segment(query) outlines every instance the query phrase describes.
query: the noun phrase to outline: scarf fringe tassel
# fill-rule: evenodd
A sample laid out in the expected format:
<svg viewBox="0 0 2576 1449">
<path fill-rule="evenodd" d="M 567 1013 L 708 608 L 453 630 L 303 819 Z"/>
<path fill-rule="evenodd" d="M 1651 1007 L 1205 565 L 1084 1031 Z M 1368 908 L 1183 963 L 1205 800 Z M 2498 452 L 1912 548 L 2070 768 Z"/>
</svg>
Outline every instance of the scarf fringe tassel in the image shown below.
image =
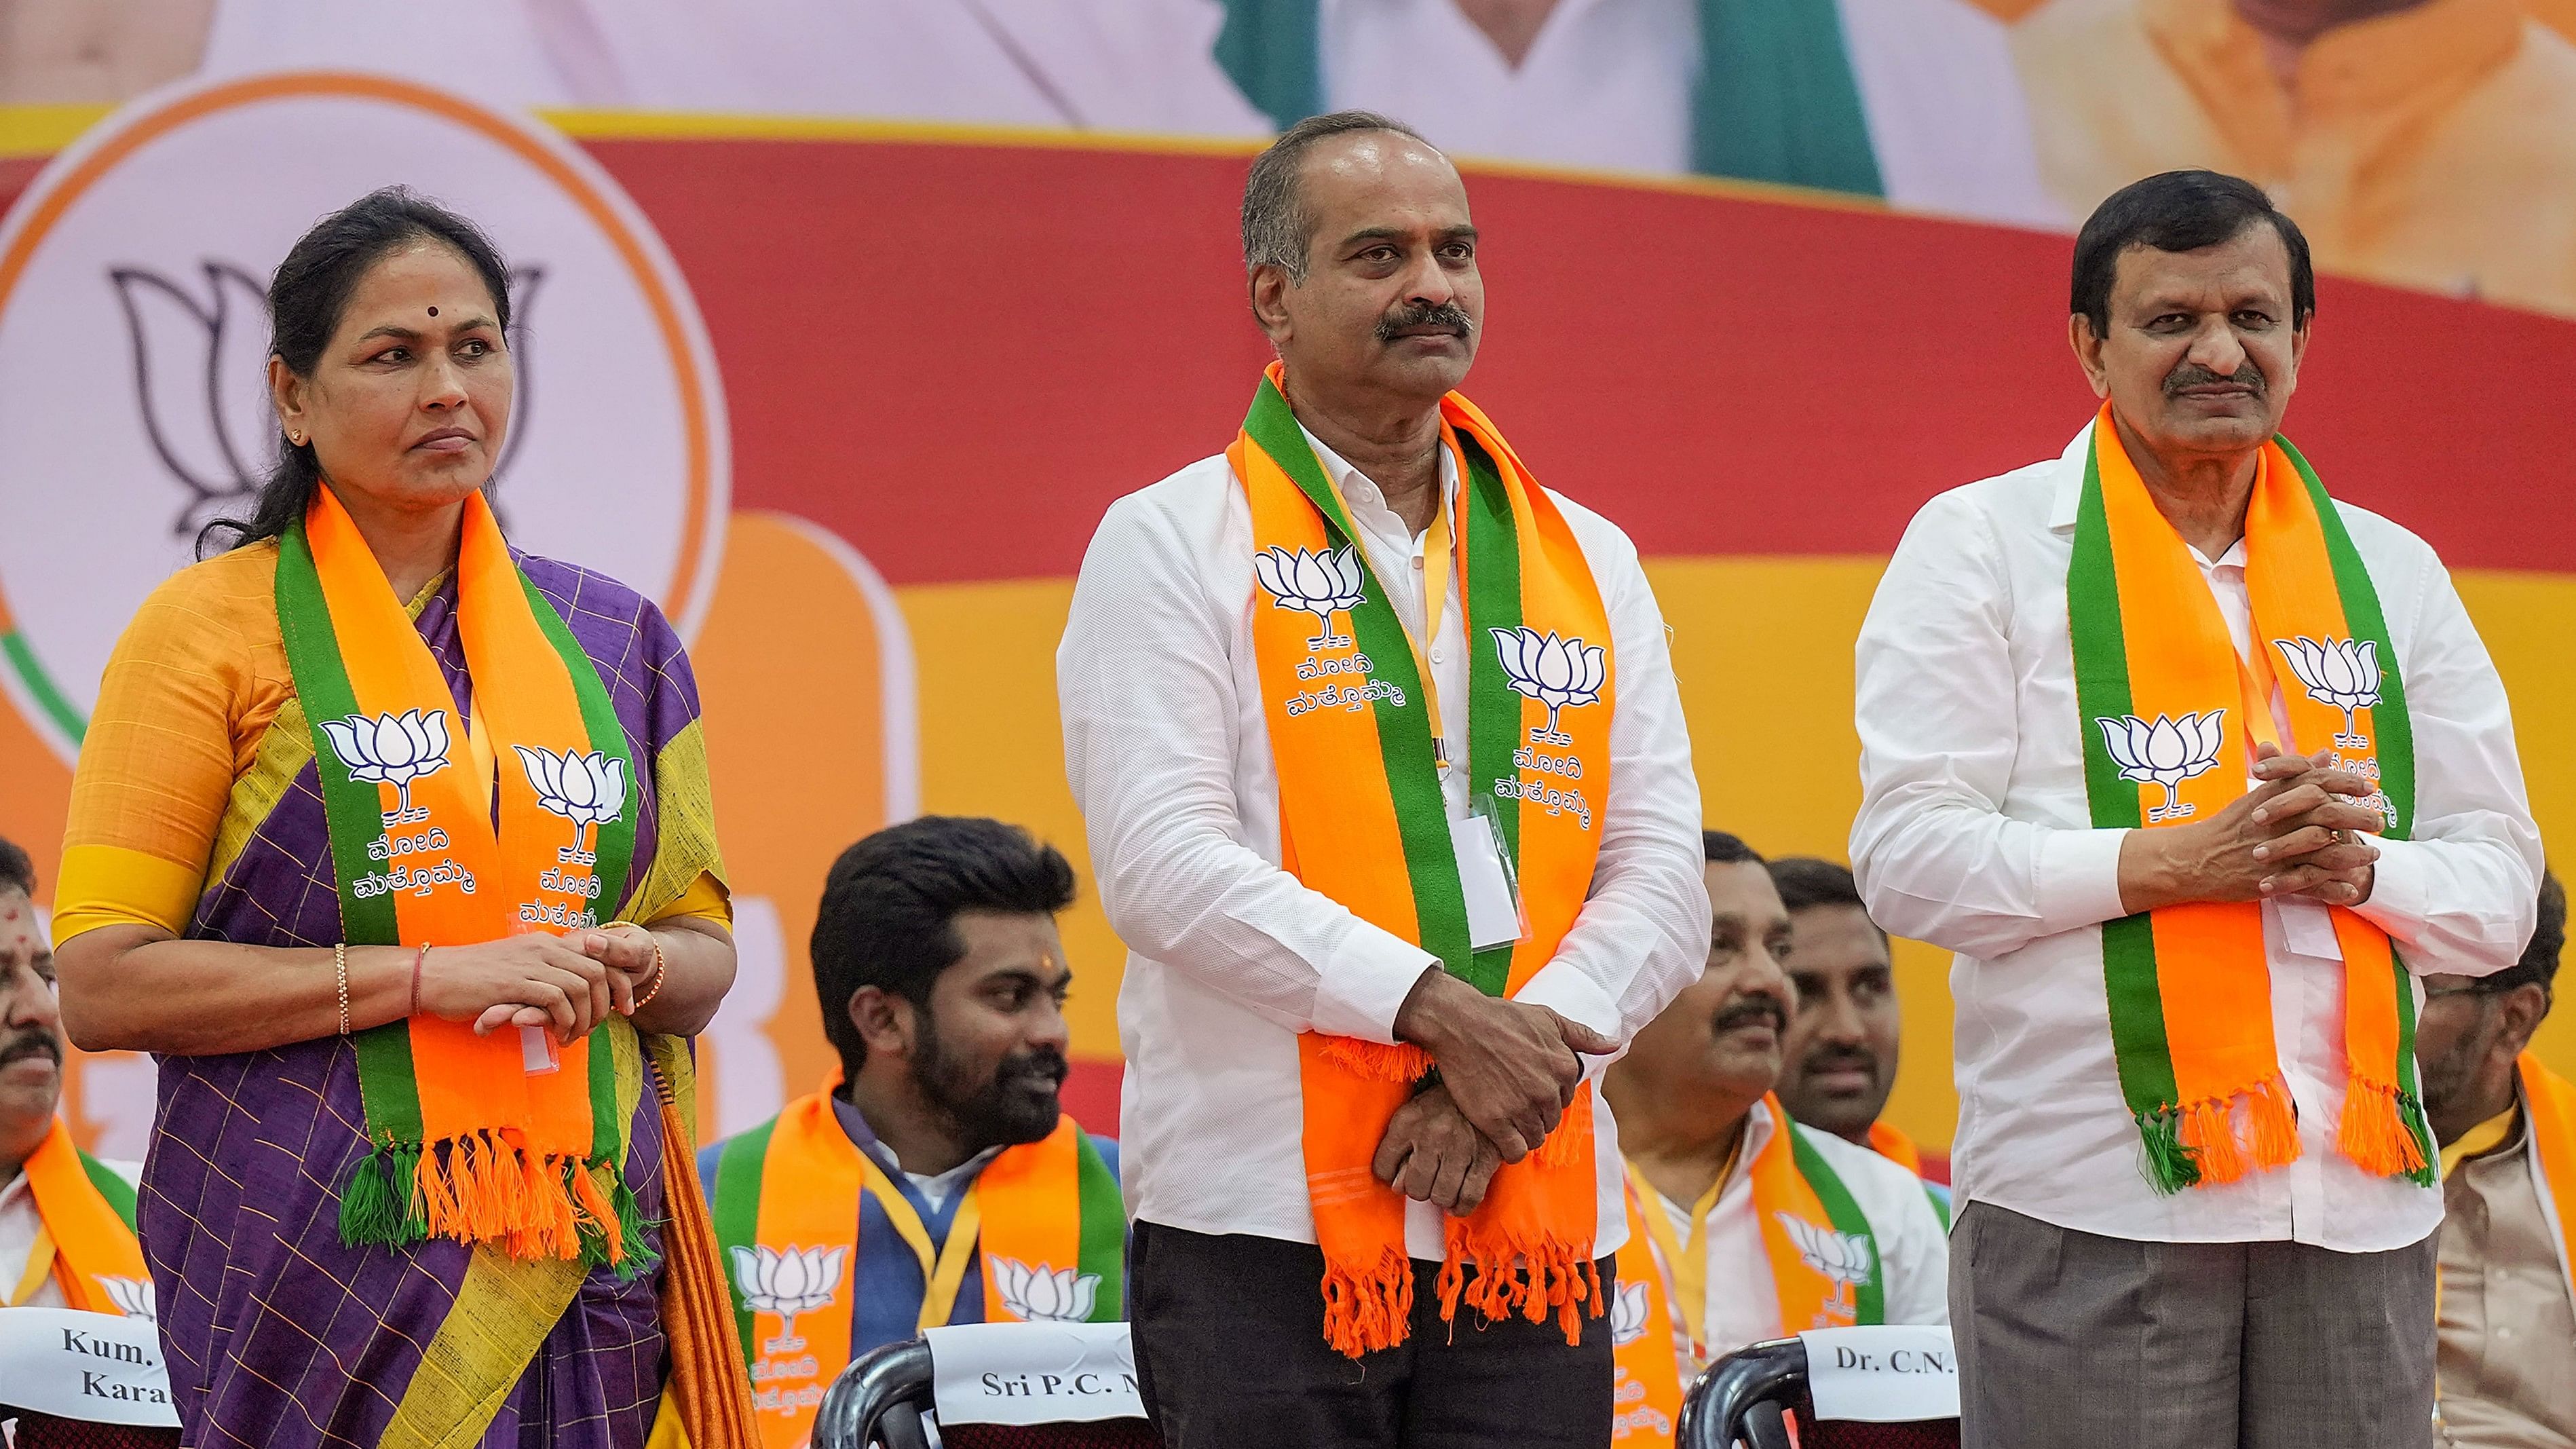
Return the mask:
<svg viewBox="0 0 2576 1449">
<path fill-rule="evenodd" d="M 650 1271 L 657 1261 L 644 1235 L 648 1228 L 631 1189 L 611 1161 L 531 1152 L 500 1133 L 483 1130 L 434 1145 L 383 1140 L 354 1165 L 341 1190 L 340 1236 L 345 1245 L 402 1249 L 436 1238 L 501 1245 L 514 1259 L 580 1260 L 585 1267 L 614 1266 L 625 1281 Z M 603 1190 L 602 1175 L 614 1184 Z"/>
<path fill-rule="evenodd" d="M 1399 1244 L 1384 1251 L 1377 1262 L 1362 1268 L 1328 1259 L 1322 1285 L 1325 1306 L 1324 1333 L 1329 1346 L 1347 1358 L 1356 1359 L 1366 1353 L 1393 1347 L 1406 1339 L 1413 1303 L 1414 1280 L 1410 1261 Z"/>
<path fill-rule="evenodd" d="M 2394 1084 L 2355 1079 L 2349 1080 L 2337 1137 L 2338 1149 L 2361 1168 L 2380 1177 L 2400 1177 L 2428 1187 L 2436 1181 L 2422 1143 L 2413 1125 L 2420 1114 L 2416 1100 Z"/>
<path fill-rule="evenodd" d="M 1532 1242 L 1502 1240 L 1453 1224 L 1448 1255 L 1437 1280 L 1443 1322 L 1453 1323 L 1462 1300 L 1491 1323 L 1517 1314 L 1533 1324 L 1545 1321 L 1552 1309 L 1570 1347 L 1579 1344 L 1583 1317 L 1600 1317 L 1605 1310 L 1597 1263 L 1585 1255 L 1580 1247 L 1551 1234 Z"/>
<path fill-rule="evenodd" d="M 2206 1099 L 2183 1106 L 2169 1105 L 2138 1116 L 2149 1181 L 2160 1192 L 2170 1194 L 2205 1183 L 2224 1184 L 2239 1181 L 2253 1171 L 2275 1169 L 2299 1158 L 2300 1150 L 2294 1109 L 2284 1082 L 2276 1075 L 2230 1096 Z M 2246 1107 L 2244 1123 L 2236 1120 L 2239 1103 Z"/>
<path fill-rule="evenodd" d="M 1372 1080 L 1411 1083 L 1426 1075 L 1434 1064 L 1431 1055 L 1420 1047 L 1409 1043 L 1381 1043 L 1340 1036 L 1328 1036 L 1322 1041 L 1321 1052 L 1325 1058 L 1355 1074 Z"/>
</svg>

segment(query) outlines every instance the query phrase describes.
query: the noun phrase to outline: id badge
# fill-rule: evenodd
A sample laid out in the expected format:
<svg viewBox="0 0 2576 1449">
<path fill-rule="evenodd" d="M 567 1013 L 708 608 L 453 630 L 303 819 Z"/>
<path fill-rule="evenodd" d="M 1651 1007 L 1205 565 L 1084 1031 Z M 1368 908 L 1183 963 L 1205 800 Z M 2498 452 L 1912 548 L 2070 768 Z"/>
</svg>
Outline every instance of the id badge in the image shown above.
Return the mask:
<svg viewBox="0 0 2576 1449">
<path fill-rule="evenodd" d="M 1480 950 L 1514 944 L 1526 937 L 1516 882 L 1489 815 L 1479 812 L 1449 821 L 1455 858 L 1463 893 L 1471 949 Z"/>
</svg>

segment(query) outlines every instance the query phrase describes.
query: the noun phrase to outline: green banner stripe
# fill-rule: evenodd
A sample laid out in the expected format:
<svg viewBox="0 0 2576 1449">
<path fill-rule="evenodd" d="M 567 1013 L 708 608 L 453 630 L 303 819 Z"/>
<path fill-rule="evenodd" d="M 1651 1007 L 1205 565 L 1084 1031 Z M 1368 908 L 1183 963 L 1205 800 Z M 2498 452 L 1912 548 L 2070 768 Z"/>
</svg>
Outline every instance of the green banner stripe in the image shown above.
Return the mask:
<svg viewBox="0 0 2576 1449">
<path fill-rule="evenodd" d="M 1876 1325 L 1885 1323 L 1885 1264 L 1870 1221 L 1820 1151 L 1811 1142 L 1805 1130 L 1781 1116 L 1781 1125 L 1790 1135 L 1795 1165 L 1823 1206 L 1834 1230 L 1866 1242 L 1870 1259 L 1870 1276 L 1856 1288 L 1856 1324 Z"/>
<path fill-rule="evenodd" d="M 2079 711 L 2075 724 L 2082 743 L 2089 808 L 2095 829 L 2142 828 L 2139 787 L 2123 778 L 2105 743 L 2098 720 L 2127 718 L 2134 710 L 2113 554 L 2096 455 L 2088 451 L 2068 578 L 2069 625 Z M 2101 929 L 2105 982 L 2117 1066 L 2126 1105 L 2143 1121 L 2179 1103 L 2179 1093 L 2170 1054 L 2150 917 L 2140 914 L 2105 922 Z"/>
<path fill-rule="evenodd" d="M 736 1323 L 747 1362 L 758 1362 L 754 1336 L 755 1315 L 745 1304 L 734 1261 L 734 1249 L 756 1246 L 763 1178 L 768 1152 L 778 1119 L 774 1117 L 720 1146 L 710 1213 L 713 1231 L 718 1243 L 720 1263 L 734 1306 Z"/>
<path fill-rule="evenodd" d="M 588 1082 L 593 1120 L 592 1158 L 622 1167 L 625 1159 L 625 1134 L 628 1118 L 621 1113 L 618 1088 L 617 1055 L 612 1033 L 604 1022 L 588 1037 Z"/>
<path fill-rule="evenodd" d="M 1524 618 L 1517 519 L 1497 465 L 1472 436 L 1459 433 L 1468 468 L 1458 526 L 1467 559 L 1464 634 L 1469 661 L 1468 738 L 1465 762 L 1471 803 L 1491 816 L 1505 857 L 1517 869 L 1520 858 L 1520 801 L 1495 793 L 1494 782 L 1521 778 L 1513 757 L 1522 744 L 1523 703 L 1503 669 L 1491 630 L 1518 630 Z M 1488 995 L 1501 995 L 1508 987 L 1513 948 L 1507 944 L 1476 953 L 1468 978 Z"/>
<path fill-rule="evenodd" d="M 1079 1273 L 1097 1275 L 1099 1281 L 1089 1322 L 1111 1322 L 1125 1319 L 1124 1255 L 1127 1229 L 1120 1184 L 1086 1132 L 1078 1134 L 1078 1193 L 1080 1224 Z"/>
<path fill-rule="evenodd" d="M 602 888 L 593 911 L 602 920 L 611 919 L 626 899 L 642 801 L 641 785 L 627 733 L 596 667 L 579 644 L 562 614 L 514 562 L 514 569 L 536 621 L 560 657 L 575 690 L 591 750 L 621 764 L 627 789 L 626 805 L 615 819 L 600 824 L 596 831 L 594 872 Z"/>
<path fill-rule="evenodd" d="M 46 719 L 76 746 L 85 740 L 86 719 L 71 701 L 60 692 L 20 631 L 0 634 L 0 657 L 4 657 Z"/>
<path fill-rule="evenodd" d="M 1438 957 L 1451 973 L 1474 982 L 1464 903 L 1437 772 L 1422 685 L 1406 633 L 1335 495 L 1283 396 L 1265 377 L 1244 425 L 1245 433 L 1292 479 L 1322 516 L 1330 549 L 1351 548 L 1364 576 L 1363 602 L 1349 612 L 1356 647 L 1372 660 L 1372 682 L 1392 686 L 1391 693 L 1372 701 L 1385 772 L 1414 899 L 1420 945 Z"/>
<path fill-rule="evenodd" d="M 322 726 L 358 715 L 358 705 L 342 658 L 304 528 L 299 519 L 281 535 L 274 587 L 289 669 L 309 721 L 343 920 L 343 939 L 353 944 L 401 944 L 394 897 L 389 893 L 361 899 L 354 888 L 376 870 L 367 847 L 385 836 L 379 786 L 351 779 Z M 407 1023 L 393 1022 L 355 1034 L 357 1067 L 371 1144 L 421 1142 L 426 1135 Z"/>
<path fill-rule="evenodd" d="M 2410 839 L 2415 810 L 2416 785 L 2413 739 L 2400 663 L 2391 642 L 2380 598 L 2337 507 L 2308 462 L 2286 438 L 2276 438 L 2302 477 L 2320 521 L 2349 633 L 2355 640 L 2375 643 L 2381 674 L 2380 703 L 2372 709 L 2374 750 L 2381 773 L 2380 784 L 2396 813 L 2385 834 L 2392 839 Z"/>
<path fill-rule="evenodd" d="M 107 1165 L 84 1150 L 75 1148 L 77 1158 L 91 1184 L 109 1204 L 130 1231 L 137 1231 L 137 1195 L 134 1187 Z"/>
</svg>

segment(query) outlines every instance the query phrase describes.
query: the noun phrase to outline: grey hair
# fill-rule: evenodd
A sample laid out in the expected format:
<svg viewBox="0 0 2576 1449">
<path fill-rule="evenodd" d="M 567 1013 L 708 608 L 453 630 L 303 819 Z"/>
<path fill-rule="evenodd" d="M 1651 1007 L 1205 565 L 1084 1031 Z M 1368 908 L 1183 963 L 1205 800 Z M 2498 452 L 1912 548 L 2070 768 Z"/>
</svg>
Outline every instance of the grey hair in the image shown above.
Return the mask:
<svg viewBox="0 0 2576 1449">
<path fill-rule="evenodd" d="M 1305 152 L 1318 142 L 1337 135 L 1368 131 L 1389 132 L 1429 144 L 1418 131 L 1398 120 L 1370 111 L 1348 110 L 1304 118 L 1286 130 L 1253 161 L 1246 183 L 1241 212 L 1242 243 L 1247 271 L 1266 265 L 1280 267 L 1293 283 L 1302 283 L 1306 276 L 1312 221 L 1300 202 L 1299 173 Z"/>
</svg>

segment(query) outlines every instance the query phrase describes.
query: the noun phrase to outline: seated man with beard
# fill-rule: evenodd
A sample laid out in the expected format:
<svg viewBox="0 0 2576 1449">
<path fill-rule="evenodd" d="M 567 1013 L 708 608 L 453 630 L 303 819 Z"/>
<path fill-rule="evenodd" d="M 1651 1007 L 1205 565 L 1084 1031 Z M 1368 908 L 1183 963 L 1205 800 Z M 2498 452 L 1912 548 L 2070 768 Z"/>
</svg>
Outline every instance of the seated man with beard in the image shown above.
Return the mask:
<svg viewBox="0 0 2576 1449">
<path fill-rule="evenodd" d="M 937 1325 L 1003 1321 L 1112 1321 L 1124 1316 L 1124 1226 L 1113 1142 L 1089 1138 L 1059 1107 L 1069 1033 L 1060 1008 L 1072 980 L 1054 918 L 1075 899 L 1074 873 L 1062 854 L 1015 827 L 988 818 L 925 817 L 879 831 L 847 849 L 829 872 L 810 948 L 825 1032 L 842 1059 L 836 1078 L 768 1122 L 704 1150 L 699 1163 L 730 1270 L 765 1443 L 779 1449 L 806 1443 L 824 1389 L 855 1356 Z"/>
<path fill-rule="evenodd" d="M 1605 1087 L 1627 1162 L 1630 1233 L 1618 1256 L 1619 1297 L 1612 1314 L 1617 1377 L 1614 1443 L 1638 1447 L 1670 1442 L 1682 1385 L 1713 1360 L 1748 1344 L 1814 1328 L 1874 1324 L 1946 1324 L 1948 1255 L 1944 1227 L 1914 1174 L 1870 1149 L 1793 1121 L 1771 1089 L 1783 1070 L 1782 1042 L 1795 1008 L 1782 963 L 1793 933 L 1790 915 L 1761 857 L 1733 835 L 1708 830 L 1703 840 L 1714 933 L 1704 974 L 1637 1035 L 1628 1054 L 1608 1070 Z"/>
</svg>

